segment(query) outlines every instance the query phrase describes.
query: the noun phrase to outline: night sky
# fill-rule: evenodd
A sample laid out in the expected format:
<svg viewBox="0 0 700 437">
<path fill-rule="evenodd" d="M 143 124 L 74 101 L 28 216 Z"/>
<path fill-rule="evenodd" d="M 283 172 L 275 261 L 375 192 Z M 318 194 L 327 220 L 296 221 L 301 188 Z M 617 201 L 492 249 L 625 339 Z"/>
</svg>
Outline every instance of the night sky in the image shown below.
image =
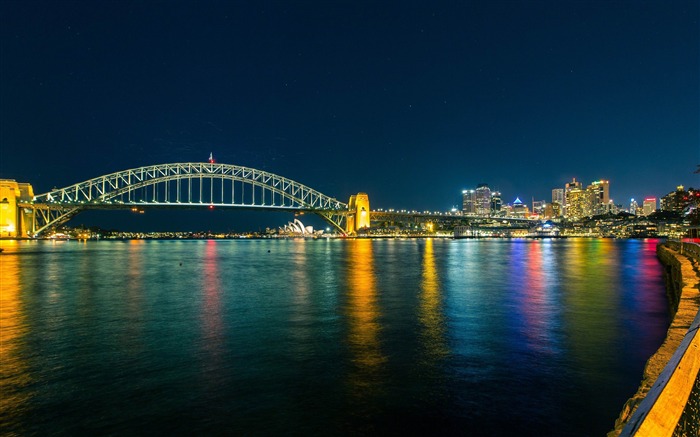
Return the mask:
<svg viewBox="0 0 700 437">
<path fill-rule="evenodd" d="M 36 194 L 123 169 L 159 163 L 206 161 L 211 151 L 218 162 L 248 166 L 283 175 L 346 202 L 352 193 L 367 191 L 373 208 L 448 210 L 458 203 L 461 190 L 485 183 L 503 193 L 503 201 L 551 199 L 551 191 L 575 177 L 587 184 L 600 178 L 610 180 L 612 199 L 627 206 L 631 197 L 662 196 L 680 185 L 700 187 L 700 176 L 693 173 L 700 162 L 700 1 L 495 2 L 252 1 L 248 2 L 4 1 L 0 1 L 0 177 L 33 183 Z M 274 227 L 287 223 L 291 215 L 235 213 L 207 215 L 206 223 L 192 211 L 172 214 L 166 224 L 157 213 L 131 219 L 117 213 L 88 213 L 85 220 L 122 228 L 175 229 Z"/>
</svg>

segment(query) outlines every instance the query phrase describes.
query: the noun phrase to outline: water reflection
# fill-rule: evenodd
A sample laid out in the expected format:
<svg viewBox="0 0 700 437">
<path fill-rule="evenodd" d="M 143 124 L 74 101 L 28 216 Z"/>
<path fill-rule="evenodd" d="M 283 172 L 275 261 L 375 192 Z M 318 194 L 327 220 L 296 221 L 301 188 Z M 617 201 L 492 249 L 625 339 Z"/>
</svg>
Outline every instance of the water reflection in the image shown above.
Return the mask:
<svg viewBox="0 0 700 437">
<path fill-rule="evenodd" d="M 370 395 L 378 390 L 380 379 L 379 374 L 386 359 L 382 352 L 379 337 L 380 326 L 379 321 L 380 313 L 377 302 L 377 293 L 372 241 L 363 239 L 353 240 L 347 243 L 348 277 L 348 313 L 349 329 L 348 340 L 352 357 L 353 368 L 349 377 L 349 382 L 354 395 L 361 398 Z"/>
<path fill-rule="evenodd" d="M 527 340 L 527 346 L 531 349 L 541 352 L 551 353 L 555 350 L 554 325 L 554 318 L 556 314 L 556 310 L 552 295 L 556 272 L 551 250 L 552 241 L 536 241 L 527 245 L 527 260 L 524 272 L 524 279 L 525 292 L 519 309 L 523 315 L 524 327 L 524 334 Z"/>
<path fill-rule="evenodd" d="M 445 341 L 445 322 L 442 310 L 442 300 L 439 276 L 436 267 L 434 249 L 434 241 L 431 239 L 427 239 L 424 246 L 419 315 L 419 320 L 423 327 L 422 340 L 423 346 L 427 359 L 432 361 L 443 357 L 447 355 L 448 351 Z"/>
<path fill-rule="evenodd" d="M 28 366 L 21 349 L 23 344 L 22 340 L 27 333 L 27 327 L 21 299 L 19 274 L 20 266 L 20 259 L 18 254 L 14 253 L 17 248 L 17 242 L 7 242 L 1 246 L 9 253 L 0 256 L 0 321 L 0 422 L 8 433 L 14 427 L 21 423 L 22 416 L 26 415 L 29 408 L 29 395 L 26 389 L 32 381 L 29 372 Z"/>
<path fill-rule="evenodd" d="M 291 286 L 293 294 L 293 311 L 291 315 L 291 321 L 294 327 L 290 334 L 297 340 L 295 344 L 299 347 L 303 347 L 308 346 L 308 342 L 313 339 L 312 320 L 313 312 L 311 306 L 311 285 L 309 275 L 309 268 L 307 265 L 306 241 L 301 239 L 292 241 L 293 246 L 291 257 L 292 268 L 291 275 Z M 303 348 L 297 352 L 304 353 Z"/>
<path fill-rule="evenodd" d="M 609 240 L 590 240 L 574 239 L 567 247 L 566 260 L 563 264 L 563 271 L 566 293 L 565 297 L 566 305 L 565 322 L 569 333 L 568 346 L 573 358 L 578 362 L 577 366 L 589 375 L 604 375 L 609 363 L 609 351 L 618 335 L 616 321 L 618 314 L 618 300 L 614 294 L 620 289 L 619 280 L 619 272 L 616 263 L 613 242 Z"/>
<path fill-rule="evenodd" d="M 209 371 L 204 373 L 211 376 L 211 371 L 215 369 L 221 369 L 223 341 L 222 311 L 221 307 L 220 294 L 221 288 L 218 261 L 217 242 L 212 240 L 207 240 L 205 244 L 203 258 L 203 271 L 202 282 L 203 304 L 201 315 L 202 319 L 202 327 L 203 347 L 206 353 L 205 369 Z"/>
</svg>

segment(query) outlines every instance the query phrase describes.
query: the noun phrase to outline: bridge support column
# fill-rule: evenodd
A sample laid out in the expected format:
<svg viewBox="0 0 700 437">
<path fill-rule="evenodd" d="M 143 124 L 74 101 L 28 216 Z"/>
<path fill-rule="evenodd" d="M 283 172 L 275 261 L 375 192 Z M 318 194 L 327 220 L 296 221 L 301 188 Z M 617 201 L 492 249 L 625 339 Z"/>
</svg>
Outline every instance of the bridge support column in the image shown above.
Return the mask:
<svg viewBox="0 0 700 437">
<path fill-rule="evenodd" d="M 358 230 L 367 229 L 370 227 L 370 208 L 368 194 L 366 193 L 359 193 L 350 197 L 348 208 L 351 213 L 347 216 L 346 227 L 346 232 L 349 234 L 356 234 Z"/>
<path fill-rule="evenodd" d="M 29 201 L 34 197 L 32 185 L 25 183 L 19 183 L 13 180 L 3 178 L 0 182 L 0 237 L 11 238 L 23 238 L 28 237 L 28 232 L 32 230 L 34 225 L 34 212 L 19 206 L 18 203 Z"/>
</svg>

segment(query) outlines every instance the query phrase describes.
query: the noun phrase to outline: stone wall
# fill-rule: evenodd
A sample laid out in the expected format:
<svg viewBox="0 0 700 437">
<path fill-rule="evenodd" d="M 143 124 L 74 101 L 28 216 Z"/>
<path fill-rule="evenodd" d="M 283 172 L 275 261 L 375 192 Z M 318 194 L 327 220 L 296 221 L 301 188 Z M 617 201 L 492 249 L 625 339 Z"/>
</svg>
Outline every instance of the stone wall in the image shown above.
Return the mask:
<svg viewBox="0 0 700 437">
<path fill-rule="evenodd" d="M 684 339 L 700 308 L 700 294 L 698 288 L 700 281 L 697 259 L 684 256 L 677 251 L 660 244 L 657 248 L 657 254 L 665 269 L 664 275 L 666 283 L 666 288 L 673 319 L 664 342 L 654 355 L 648 360 L 643 373 L 642 381 L 636 394 L 626 402 L 619 417 L 616 421 L 614 430 L 609 433 L 609 437 L 618 436 L 648 393 Z"/>
</svg>

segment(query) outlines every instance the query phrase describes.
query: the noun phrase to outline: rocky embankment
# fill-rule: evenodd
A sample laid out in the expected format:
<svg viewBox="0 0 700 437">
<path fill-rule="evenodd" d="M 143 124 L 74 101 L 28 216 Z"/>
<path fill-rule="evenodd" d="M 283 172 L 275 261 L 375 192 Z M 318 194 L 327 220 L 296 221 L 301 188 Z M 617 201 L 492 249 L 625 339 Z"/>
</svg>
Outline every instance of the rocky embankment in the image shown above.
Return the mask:
<svg viewBox="0 0 700 437">
<path fill-rule="evenodd" d="M 652 357 L 646 363 L 641 384 L 634 396 L 626 402 L 619 417 L 616 421 L 614 430 L 608 433 L 608 437 L 615 437 L 619 435 L 627 422 L 646 395 L 680 344 L 697 314 L 700 308 L 700 273 L 698 261 L 680 254 L 679 252 L 660 244 L 657 248 L 657 254 L 665 269 L 666 288 L 673 316 L 673 320 L 662 345 Z"/>
</svg>

